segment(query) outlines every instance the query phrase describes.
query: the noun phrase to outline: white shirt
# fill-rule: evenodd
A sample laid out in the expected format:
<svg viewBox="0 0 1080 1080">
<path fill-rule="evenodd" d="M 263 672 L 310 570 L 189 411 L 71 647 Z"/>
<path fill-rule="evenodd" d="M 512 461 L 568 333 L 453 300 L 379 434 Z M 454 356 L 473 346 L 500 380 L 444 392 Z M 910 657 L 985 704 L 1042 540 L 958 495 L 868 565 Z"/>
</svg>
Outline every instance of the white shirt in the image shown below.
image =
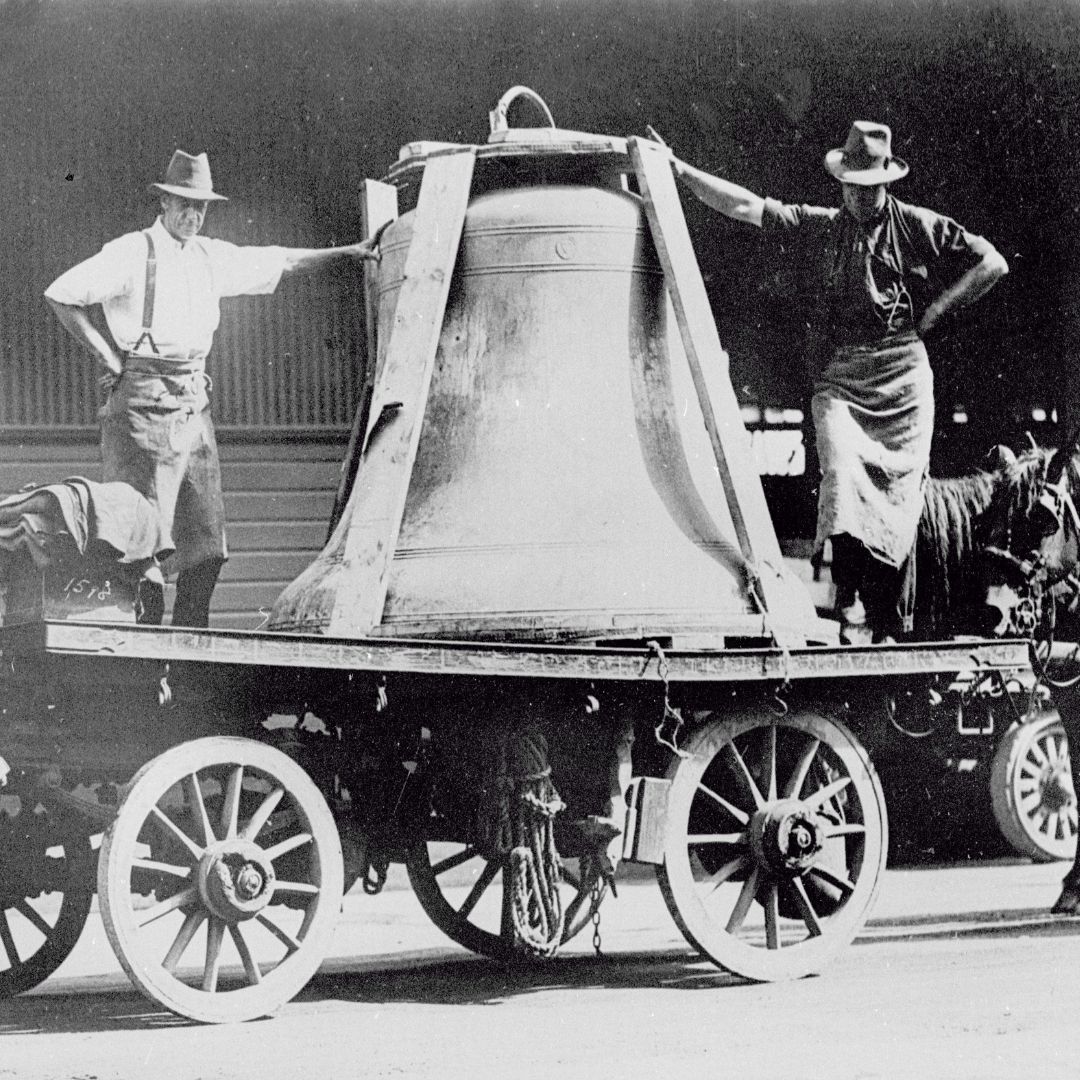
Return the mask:
<svg viewBox="0 0 1080 1080">
<path fill-rule="evenodd" d="M 186 360 L 206 358 L 220 320 L 221 297 L 273 293 L 285 268 L 285 249 L 278 247 L 241 247 L 219 239 L 197 236 L 182 244 L 168 233 L 159 217 L 150 229 L 156 254 L 156 287 L 151 333 L 160 356 Z M 55 302 L 83 307 L 101 303 L 110 332 L 121 351 L 131 352 L 142 334 L 148 246 L 143 231 L 129 233 L 106 243 L 100 252 L 65 272 L 50 285 L 44 295 Z M 138 354 L 155 355 L 144 338 Z"/>
</svg>

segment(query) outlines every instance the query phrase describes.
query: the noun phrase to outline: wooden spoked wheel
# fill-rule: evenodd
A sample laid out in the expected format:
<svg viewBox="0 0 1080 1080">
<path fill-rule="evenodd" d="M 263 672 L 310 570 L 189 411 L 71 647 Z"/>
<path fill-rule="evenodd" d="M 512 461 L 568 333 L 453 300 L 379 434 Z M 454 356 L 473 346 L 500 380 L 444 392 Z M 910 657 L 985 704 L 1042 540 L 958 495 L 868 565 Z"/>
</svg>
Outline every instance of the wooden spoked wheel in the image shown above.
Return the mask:
<svg viewBox="0 0 1080 1080">
<path fill-rule="evenodd" d="M 1073 859 L 1076 851 L 1078 824 L 1077 796 L 1073 786 L 1067 737 L 1056 709 L 1046 709 L 1032 719 L 1011 729 L 996 748 L 991 770 L 991 795 L 994 817 L 1004 837 L 1017 852 L 1039 862 Z"/>
<path fill-rule="evenodd" d="M 54 816 L 12 795 L 0 799 L 0 1000 L 32 989 L 56 971 L 77 943 L 90 911 L 94 890 L 94 852 L 88 835 L 64 835 Z"/>
<path fill-rule="evenodd" d="M 843 725 L 815 714 L 802 713 L 776 717 L 768 713 L 709 721 L 686 742 L 687 757 L 675 760 L 671 766 L 664 862 L 657 874 L 667 905 L 690 944 L 733 973 L 759 982 L 798 978 L 816 972 L 862 928 L 876 893 L 887 855 L 885 804 L 882 788 L 864 751 Z"/>
<path fill-rule="evenodd" d="M 476 953 L 498 960 L 527 959 L 527 954 L 516 952 L 508 913 L 503 860 L 489 860 L 475 845 L 429 841 L 415 843 L 408 850 L 406 864 L 411 885 L 426 914 L 454 942 Z M 590 869 L 586 860 L 563 859 L 563 874 L 560 888 L 564 917 L 563 944 L 587 926 L 606 894 L 606 882 Z"/>
<path fill-rule="evenodd" d="M 195 740 L 169 750 L 140 769 L 103 840 L 98 879 L 101 912 L 108 938 L 125 972 L 150 999 L 185 1017 L 206 1022 L 238 1021 L 265 1015 L 293 997 L 307 983 L 326 954 L 341 906 L 343 882 L 342 852 L 335 823 L 323 796 L 304 770 L 279 750 L 250 740 L 220 737 Z"/>
</svg>

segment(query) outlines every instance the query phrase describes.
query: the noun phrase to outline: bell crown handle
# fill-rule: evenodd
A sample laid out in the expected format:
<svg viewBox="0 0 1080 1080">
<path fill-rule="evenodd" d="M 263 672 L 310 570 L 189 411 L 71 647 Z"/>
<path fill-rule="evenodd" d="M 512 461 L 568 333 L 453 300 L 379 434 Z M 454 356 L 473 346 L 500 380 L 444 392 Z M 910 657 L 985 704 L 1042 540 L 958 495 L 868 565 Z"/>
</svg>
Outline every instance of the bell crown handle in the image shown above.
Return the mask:
<svg viewBox="0 0 1080 1080">
<path fill-rule="evenodd" d="M 508 114 L 510 105 L 519 98 L 527 98 L 541 111 L 549 126 L 554 129 L 556 126 L 552 115 L 548 107 L 539 94 L 527 87 L 519 85 L 512 87 L 504 93 L 494 109 L 489 112 L 490 129 L 492 134 L 509 129 Z"/>
</svg>

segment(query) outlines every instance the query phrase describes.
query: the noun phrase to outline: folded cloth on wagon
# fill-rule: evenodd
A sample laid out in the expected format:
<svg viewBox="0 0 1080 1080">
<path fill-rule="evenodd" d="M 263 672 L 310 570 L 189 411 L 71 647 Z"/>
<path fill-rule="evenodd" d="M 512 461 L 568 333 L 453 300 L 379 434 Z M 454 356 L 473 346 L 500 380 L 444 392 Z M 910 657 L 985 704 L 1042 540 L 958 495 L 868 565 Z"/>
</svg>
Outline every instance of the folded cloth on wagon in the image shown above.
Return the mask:
<svg viewBox="0 0 1080 1080">
<path fill-rule="evenodd" d="M 147 577 L 161 582 L 160 561 L 172 553 L 172 545 L 164 533 L 154 506 L 129 484 L 120 481 L 98 482 L 75 476 L 53 484 L 27 487 L 0 500 L 0 577 L 5 571 L 6 557 L 24 550 L 40 570 L 84 557 L 118 565 L 129 578 Z"/>
</svg>

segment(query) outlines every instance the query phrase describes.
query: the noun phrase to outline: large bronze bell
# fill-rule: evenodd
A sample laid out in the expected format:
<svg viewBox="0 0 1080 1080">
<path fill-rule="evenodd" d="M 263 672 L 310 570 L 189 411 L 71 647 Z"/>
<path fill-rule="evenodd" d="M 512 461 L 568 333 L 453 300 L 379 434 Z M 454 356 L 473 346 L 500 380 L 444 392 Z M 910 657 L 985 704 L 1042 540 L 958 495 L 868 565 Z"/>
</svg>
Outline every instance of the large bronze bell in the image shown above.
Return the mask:
<svg viewBox="0 0 1080 1080">
<path fill-rule="evenodd" d="M 399 183 L 422 176 L 419 206 L 389 224 L 381 236 L 376 286 L 378 359 L 373 403 L 349 501 L 322 557 L 278 599 L 271 626 L 343 636 L 540 639 L 751 638 L 764 636 L 769 623 L 817 625 L 809 599 L 784 573 L 763 500 L 737 510 L 739 529 L 680 334 L 641 195 L 628 191 L 633 170 L 624 140 L 549 129 L 503 129 L 477 154 L 431 366 L 418 437 L 375 462 L 383 427 L 395 423 L 417 395 L 394 390 L 408 381 L 410 357 L 394 356 L 394 335 L 408 335 L 429 312 L 416 310 L 415 250 L 436 244 L 442 223 L 428 173 L 454 149 L 424 144 L 406 148 L 395 172 Z M 709 363 L 715 437 L 739 450 L 730 457 L 745 470 L 750 457 L 722 352 Z M 382 534 L 382 486 L 369 479 L 376 471 L 407 487 L 398 527 Z M 360 618 L 380 558 L 384 601 L 376 613 Z M 412 454 L 407 477 L 395 474 L 393 457 Z M 768 595 L 783 597 L 782 611 L 767 612 Z M 358 589 L 352 567 L 362 565 L 368 586 Z M 749 552 L 746 533 L 762 539 Z"/>
</svg>

